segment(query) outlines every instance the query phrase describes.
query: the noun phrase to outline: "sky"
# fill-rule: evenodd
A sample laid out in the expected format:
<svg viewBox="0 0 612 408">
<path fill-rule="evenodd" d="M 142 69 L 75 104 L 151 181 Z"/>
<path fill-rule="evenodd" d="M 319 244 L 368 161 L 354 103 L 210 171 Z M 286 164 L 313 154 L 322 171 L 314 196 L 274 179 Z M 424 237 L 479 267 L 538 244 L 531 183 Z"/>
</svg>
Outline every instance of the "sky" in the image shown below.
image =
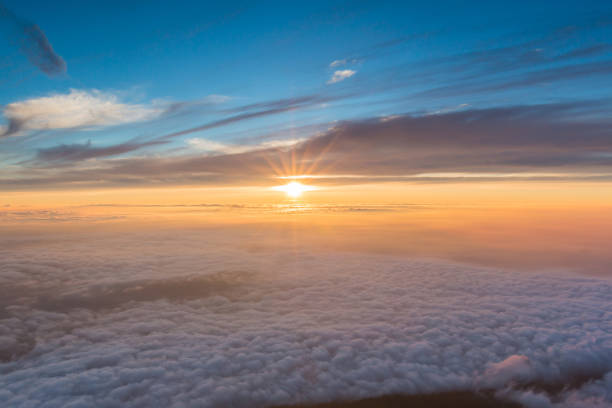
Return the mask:
<svg viewBox="0 0 612 408">
<path fill-rule="evenodd" d="M 458 181 L 457 174 L 483 180 L 492 175 L 499 181 L 521 177 L 579 182 L 610 181 L 610 93 L 612 89 L 612 8 L 608 2 L 516 2 L 512 7 L 478 1 L 467 7 L 461 2 L 426 3 L 406 2 L 282 2 L 242 3 L 180 2 L 176 5 L 165 2 L 60 2 L 4 1 L 0 13 L 2 31 L 1 52 L 0 187 L 4 192 L 165 186 L 267 186 L 278 184 L 277 176 L 318 176 L 320 184 L 337 184 L 373 183 L 403 179 Z"/>
<path fill-rule="evenodd" d="M 0 0 L 0 406 L 10 408 L 113 408 L 117 407 L 296 408 L 322 403 L 339 408 L 351 400 L 397 398 L 422 406 L 463 406 L 549 408 L 612 408 L 612 1 L 419 2 L 411 1 L 54 1 Z"/>
</svg>

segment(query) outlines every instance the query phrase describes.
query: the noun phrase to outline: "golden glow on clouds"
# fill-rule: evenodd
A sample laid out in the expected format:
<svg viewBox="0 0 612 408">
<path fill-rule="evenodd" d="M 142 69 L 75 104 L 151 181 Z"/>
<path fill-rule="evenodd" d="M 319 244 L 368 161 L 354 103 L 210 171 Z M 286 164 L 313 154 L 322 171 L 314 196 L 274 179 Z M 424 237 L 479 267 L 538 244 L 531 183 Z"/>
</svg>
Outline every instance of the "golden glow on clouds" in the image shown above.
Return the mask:
<svg viewBox="0 0 612 408">
<path fill-rule="evenodd" d="M 384 175 L 350 174 L 304 174 L 288 176 L 277 176 L 278 179 L 368 179 L 376 180 L 377 179 L 423 179 L 451 179 L 472 178 L 476 179 L 480 178 L 485 179 L 522 179 L 541 178 L 545 179 L 550 178 L 569 179 L 583 177 L 612 177 L 612 173 L 570 173 L 536 172 L 504 173 L 494 172 L 438 172 L 434 173 L 422 173 L 406 175 Z"/>
</svg>

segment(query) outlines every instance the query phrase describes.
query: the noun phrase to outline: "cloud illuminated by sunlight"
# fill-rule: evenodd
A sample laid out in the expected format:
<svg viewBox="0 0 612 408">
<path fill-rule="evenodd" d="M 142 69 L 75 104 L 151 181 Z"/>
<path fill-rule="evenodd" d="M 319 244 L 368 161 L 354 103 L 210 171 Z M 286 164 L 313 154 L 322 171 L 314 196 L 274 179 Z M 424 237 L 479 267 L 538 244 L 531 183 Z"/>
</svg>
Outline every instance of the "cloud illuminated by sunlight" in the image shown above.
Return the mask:
<svg viewBox="0 0 612 408">
<path fill-rule="evenodd" d="M 351 77 L 356 73 L 356 71 L 348 69 L 344 69 L 346 70 L 336 70 L 333 74 L 333 75 L 327 83 L 327 84 L 331 84 L 339 82 Z"/>
<path fill-rule="evenodd" d="M 78 128 L 89 129 L 148 120 L 160 115 L 164 110 L 158 106 L 122 103 L 117 96 L 111 93 L 94 90 L 89 91 L 72 89 L 66 94 L 55 93 L 47 96 L 28 99 L 6 105 L 3 110 L 3 115 L 9 123 L 0 136 L 16 135 L 21 130 L 65 129 Z"/>
</svg>

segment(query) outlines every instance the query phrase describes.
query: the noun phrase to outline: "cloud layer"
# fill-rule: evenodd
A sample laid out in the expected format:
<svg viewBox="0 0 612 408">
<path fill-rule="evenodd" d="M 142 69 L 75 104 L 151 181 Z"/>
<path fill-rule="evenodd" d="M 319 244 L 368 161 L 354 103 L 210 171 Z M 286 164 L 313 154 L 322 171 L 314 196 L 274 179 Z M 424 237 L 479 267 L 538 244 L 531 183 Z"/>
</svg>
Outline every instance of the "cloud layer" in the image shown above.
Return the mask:
<svg viewBox="0 0 612 408">
<path fill-rule="evenodd" d="M 0 255 L 2 299 L 0 318 L 0 396 L 10 407 L 43 406 L 152 406 L 251 407 L 369 397 L 389 393 L 423 393 L 456 390 L 492 389 L 502 398 L 520 401 L 528 407 L 612 406 L 612 302 L 612 286 L 609 281 L 565 276 L 533 275 L 437 262 L 377 256 L 314 253 L 306 249 L 241 250 L 242 243 L 252 242 L 253 236 L 183 229 L 179 232 L 76 233 L 31 236 L 27 232 L 5 237 Z"/>
<path fill-rule="evenodd" d="M 300 174 L 326 176 L 321 182 L 346 182 L 352 179 L 345 176 L 359 177 L 359 182 L 405 180 L 408 175 L 415 181 L 432 181 L 428 174 L 450 174 L 448 178 L 436 176 L 435 182 L 470 180 L 469 173 L 479 173 L 484 180 L 487 173 L 499 175 L 520 173 L 533 174 L 566 175 L 566 179 L 608 180 L 612 161 L 612 125 L 609 121 L 588 119 L 580 116 L 583 107 L 579 104 L 524 106 L 479 110 L 465 110 L 425 115 L 404 115 L 338 123 L 327 131 L 289 147 L 264 143 L 245 147 L 195 138 L 191 139 L 191 146 L 218 153 L 214 155 L 190 155 L 170 157 L 127 158 L 110 162 L 105 166 L 70 168 L 50 174 L 41 174 L 22 168 L 19 175 L 6 175 L 0 181 L 0 187 L 27 188 L 40 185 L 62 186 L 77 182 L 82 186 L 93 180 L 110 185 L 132 183 L 149 184 L 152 175 L 156 175 L 155 183 L 170 184 L 213 183 L 246 184 L 268 182 L 274 177 Z M 62 152 L 87 150 L 87 154 L 63 155 L 67 164 L 91 157 L 103 157 L 154 144 L 165 143 L 176 137 L 222 125 L 216 121 L 204 126 L 137 142 L 104 147 L 93 152 L 91 146 L 63 146 L 39 151 L 38 164 L 43 164 Z M 269 110 L 288 109 L 269 107 L 248 115 L 268 114 Z M 224 120 L 230 122 L 243 119 L 241 114 Z M 468 174 L 463 179 L 452 175 Z"/>
</svg>

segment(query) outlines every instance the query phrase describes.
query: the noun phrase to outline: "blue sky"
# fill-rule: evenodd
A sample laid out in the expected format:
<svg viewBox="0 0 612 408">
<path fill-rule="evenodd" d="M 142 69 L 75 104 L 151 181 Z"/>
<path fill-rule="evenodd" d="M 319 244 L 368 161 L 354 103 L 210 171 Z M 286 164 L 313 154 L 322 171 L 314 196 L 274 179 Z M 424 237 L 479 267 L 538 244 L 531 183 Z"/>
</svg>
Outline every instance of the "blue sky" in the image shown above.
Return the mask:
<svg viewBox="0 0 612 408">
<path fill-rule="evenodd" d="M 384 117 L 438 115 L 505 107 L 572 104 L 571 116 L 585 120 L 603 120 L 607 114 L 612 93 L 612 5 L 608 2 L 516 2 L 511 5 L 498 2 L 391 2 L 379 1 L 244 2 L 132 1 L 44 2 L 4 1 L 0 47 L 0 103 L 3 107 L 0 161 L 21 179 L 33 168 L 46 165 L 44 158 L 61 157 L 62 164 L 83 166 L 93 158 L 103 160 L 151 155 L 168 157 L 242 152 L 249 147 L 263 147 L 313 138 L 341 123 Z M 41 51 L 24 32 L 35 24 L 51 47 Z M 49 73 L 37 61 L 65 62 Z M 70 121 L 49 110 L 50 106 L 68 113 Z M 84 154 L 94 148 L 107 150 Z"/>
</svg>

